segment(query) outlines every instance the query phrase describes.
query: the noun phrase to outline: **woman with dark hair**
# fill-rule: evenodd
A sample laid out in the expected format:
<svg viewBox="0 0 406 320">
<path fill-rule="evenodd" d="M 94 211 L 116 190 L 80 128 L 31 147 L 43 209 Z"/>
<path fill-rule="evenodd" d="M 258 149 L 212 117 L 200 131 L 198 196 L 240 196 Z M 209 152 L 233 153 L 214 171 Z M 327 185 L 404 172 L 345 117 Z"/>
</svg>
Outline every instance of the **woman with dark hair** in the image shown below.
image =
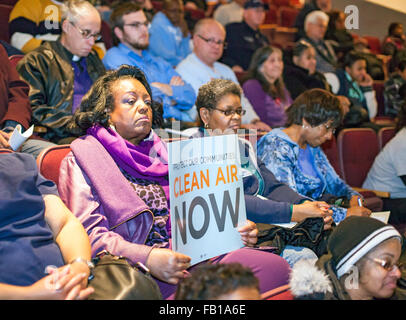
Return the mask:
<svg viewBox="0 0 406 320">
<path fill-rule="evenodd" d="M 282 76 L 283 68 L 282 51 L 278 48 L 270 46 L 266 46 L 257 50 L 253 56 L 246 76 L 242 87 L 245 95 L 248 99 L 262 121 L 272 127 L 279 127 L 284 125 L 286 120 L 285 109 L 291 104 L 292 100 L 290 95 L 284 84 Z"/>
<path fill-rule="evenodd" d="M 326 141 L 332 138 L 336 128 L 341 124 L 342 114 L 339 99 L 332 94 L 322 89 L 311 89 L 300 95 L 287 110 L 287 118 L 286 128 L 279 128 L 273 130 L 259 140 L 257 146 L 258 157 L 275 176 L 278 180 L 287 184 L 298 193 L 316 200 L 324 200 L 328 201 L 340 197 L 350 202 L 347 210 L 332 205 L 334 222 L 339 222 L 349 215 L 368 215 L 372 212 L 365 207 L 359 206 L 358 201 L 362 197 L 351 188 L 337 175 L 320 146 Z"/>
<path fill-rule="evenodd" d="M 329 85 L 323 74 L 316 70 L 316 52 L 313 46 L 307 42 L 303 41 L 299 41 L 295 45 L 292 51 L 292 60 L 284 66 L 283 77 L 285 84 L 292 98 L 294 99 L 308 89 L 318 88 L 328 90 L 330 89 Z"/>
<path fill-rule="evenodd" d="M 61 163 L 59 183 L 61 197 L 83 224 L 89 236 L 92 247 L 92 257 L 105 250 L 114 255 L 126 257 L 133 266 L 139 261 L 148 268 L 160 287 L 163 298 L 168 298 L 176 289 L 175 285 L 188 273 L 184 271 L 190 267 L 190 257 L 171 250 L 170 239 L 168 158 L 166 145 L 151 128 L 155 120 L 150 87 L 139 68 L 123 65 L 118 69 L 110 71 L 97 80 L 83 100 L 80 109 L 74 115 L 73 128 L 86 134 L 71 144 L 71 151 Z M 209 260 L 213 263 L 239 262 L 251 268 L 259 279 L 261 292 L 286 284 L 288 280 L 289 266 L 282 258 L 269 252 L 246 248 L 242 248 Z M 251 248 L 257 241 L 257 229 L 255 223 L 248 221 L 239 230 L 243 243 Z M 276 277 L 266 277 L 271 269 Z"/>
<path fill-rule="evenodd" d="M 406 152 L 405 148 L 406 138 L 406 100 L 401 107 L 397 116 L 396 135 L 390 140 L 376 157 L 372 166 L 363 185 L 364 188 L 370 188 L 376 190 L 386 191 L 390 193 L 390 198 L 383 198 L 383 210 L 391 211 L 389 222 L 395 224 L 406 223 Z M 406 93 L 406 83 L 398 91 Z"/>
</svg>

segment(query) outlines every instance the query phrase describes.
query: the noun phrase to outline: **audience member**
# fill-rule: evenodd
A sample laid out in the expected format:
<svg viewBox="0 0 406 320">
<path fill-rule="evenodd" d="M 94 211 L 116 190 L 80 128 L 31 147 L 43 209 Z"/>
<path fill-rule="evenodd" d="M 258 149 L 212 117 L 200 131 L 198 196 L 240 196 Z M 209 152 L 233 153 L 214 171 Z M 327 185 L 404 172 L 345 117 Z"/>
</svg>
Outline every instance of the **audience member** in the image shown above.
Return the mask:
<svg viewBox="0 0 406 320">
<path fill-rule="evenodd" d="M 247 0 L 234 0 L 229 3 L 218 6 L 216 10 L 214 11 L 213 18 L 219 22 L 224 26 L 225 26 L 230 23 L 238 22 L 242 22 L 243 18 L 243 14 L 244 10 L 243 6 Z"/>
<path fill-rule="evenodd" d="M 37 164 L 32 156 L 21 153 L 0 154 L 0 206 L 1 216 L 0 249 L 2 258 L 0 262 L 0 299 L 36 300 L 45 299 L 84 299 L 93 292 L 93 288 L 86 288 L 90 271 L 88 262 L 91 256 L 90 244 L 89 239 L 82 225 L 66 207 L 59 197 L 57 189 L 54 183 L 44 178 L 39 174 Z M 51 274 L 45 277 L 47 269 Z"/>
<path fill-rule="evenodd" d="M 360 126 L 375 127 L 370 121 L 376 116 L 378 107 L 374 89 L 373 88 L 373 78 L 366 72 L 367 64 L 366 59 L 360 54 L 354 51 L 348 53 L 343 64 L 344 69 L 339 69 L 334 73 L 325 73 L 325 76 L 334 94 L 346 96 L 351 101 L 352 105 L 349 112 L 344 120 L 344 126 L 349 127 Z"/>
<path fill-rule="evenodd" d="M 386 55 L 389 55 L 393 57 L 396 55 L 397 51 L 404 50 L 406 50 L 406 37 L 403 30 L 403 24 L 396 22 L 392 23 L 391 23 L 388 29 L 388 34 L 385 38 L 383 42 L 382 53 Z"/>
<path fill-rule="evenodd" d="M 230 2 L 232 0 L 205 0 L 206 2 L 206 11 L 205 13 L 206 17 L 212 17 L 215 10 L 219 5 L 226 4 Z"/>
<path fill-rule="evenodd" d="M 178 286 L 175 296 L 175 300 L 260 300 L 261 298 L 259 291 L 259 282 L 252 271 L 238 263 L 231 263 L 227 264 L 205 264 L 195 268 L 191 275 L 181 280 Z"/>
<path fill-rule="evenodd" d="M 355 215 L 370 215 L 371 211 L 363 206 L 359 206 L 358 201 L 362 197 L 351 188 L 337 175 L 320 146 L 326 141 L 332 138 L 335 130 L 341 123 L 342 117 L 339 99 L 332 94 L 322 89 L 312 89 L 306 91 L 297 97 L 293 103 L 287 110 L 288 119 L 285 128 L 274 129 L 259 140 L 257 147 L 258 157 L 275 176 L 280 181 L 286 184 L 301 195 L 317 200 L 323 200 L 329 203 L 337 203 L 337 197 L 350 203 L 348 209 L 332 206 L 334 222 L 341 222 L 346 216 Z"/>
<path fill-rule="evenodd" d="M 314 47 L 307 42 L 303 41 L 299 41 L 294 46 L 291 53 L 291 59 L 284 59 L 288 62 L 284 65 L 283 72 L 283 79 L 287 89 L 293 99 L 294 99 L 306 90 L 316 88 L 324 89 L 330 91 L 330 87 L 324 75 L 316 70 L 316 53 Z"/>
<path fill-rule="evenodd" d="M 29 87 L 25 82 L 21 80 L 15 68 L 10 63 L 5 49 L 0 44 L 0 73 L 2 76 L 0 83 L 0 148 L 12 149 L 9 143 L 9 140 L 12 132 L 18 124 L 24 130 L 28 129 L 30 126 L 32 112 L 29 99 L 28 98 Z M 51 143 L 36 139 L 28 139 L 22 146 L 20 151 L 31 154 L 36 158 L 43 149 L 52 145 Z"/>
<path fill-rule="evenodd" d="M 308 42 L 315 48 L 316 52 L 316 62 L 317 60 L 316 70 L 322 73 L 329 72 L 334 72 L 336 68 L 337 64 L 337 58 L 335 53 L 334 48 L 330 40 L 323 40 L 326 32 L 329 19 L 328 15 L 322 11 L 313 11 L 306 16 L 304 28 L 306 34 L 302 40 Z"/>
<path fill-rule="evenodd" d="M 396 70 L 384 84 L 384 95 L 385 111 L 385 115 L 394 118 L 397 116 L 400 109 L 404 102 L 405 102 L 406 96 L 402 96 L 399 91 L 402 86 L 406 83 L 406 60 L 402 60 L 397 66 Z"/>
<path fill-rule="evenodd" d="M 61 7 L 62 17 L 62 33 L 58 41 L 49 41 L 24 56 L 17 66 L 17 70 L 22 78 L 30 85 L 29 97 L 33 113 L 33 123 L 37 126 L 36 130 L 41 137 L 56 143 L 68 143 L 72 140 L 71 133 L 66 130 L 66 125 L 72 117 L 74 112 L 78 107 L 83 96 L 89 89 L 94 81 L 106 71 L 102 62 L 92 48 L 96 40 L 100 38 L 101 21 L 99 13 L 88 1 L 74 0 L 65 2 Z"/>
<path fill-rule="evenodd" d="M 282 51 L 278 48 L 270 46 L 266 46 L 257 50 L 253 56 L 251 62 L 248 72 L 242 87 L 245 95 L 248 99 L 259 116 L 266 124 L 273 128 L 285 125 L 286 119 L 285 109 L 289 107 L 292 102 L 291 96 L 285 86 L 282 76 L 284 65 L 282 57 Z"/>
<path fill-rule="evenodd" d="M 150 87 L 143 73 L 138 68 L 125 65 L 115 70 L 111 70 L 97 80 L 82 102 L 80 111 L 75 114 L 73 126 L 85 136 L 72 142 L 71 151 L 62 162 L 59 186 L 62 198 L 84 225 L 92 244 L 92 255 L 104 249 L 113 254 L 126 257 L 131 264 L 141 262 L 148 268 L 160 287 L 164 299 L 175 292 L 177 282 L 185 276 L 185 271 L 190 265 L 190 257 L 170 249 L 168 158 L 166 146 L 151 128 L 155 118 L 163 115 L 154 113 L 151 107 L 153 101 Z M 264 292 L 287 283 L 289 271 L 288 263 L 277 255 L 257 249 L 243 248 L 210 260 L 215 263 L 239 262 L 251 268 L 260 281 L 260 291 Z M 249 221 L 239 229 L 244 245 L 252 246 L 256 243 L 258 230 L 253 222 Z M 271 277 L 268 270 L 272 270 Z"/>
<path fill-rule="evenodd" d="M 406 222 L 406 154 L 405 150 L 406 136 L 406 100 L 404 100 L 400 108 L 397 119 L 396 130 L 396 136 L 390 140 L 376 157 L 363 184 L 364 188 L 389 192 L 391 198 L 383 198 L 383 210 L 390 211 L 389 223 L 397 224 Z M 402 89 L 406 92 L 406 85 L 402 85 Z"/>
<path fill-rule="evenodd" d="M 330 12 L 332 7 L 332 0 L 310 0 L 309 2 L 305 4 L 299 12 L 297 16 L 293 27 L 298 29 L 296 30 L 298 30 L 295 37 L 295 41 L 297 41 L 303 37 L 305 36 L 305 20 L 308 14 L 314 11 L 318 11 L 320 10 L 326 13 Z"/>
<path fill-rule="evenodd" d="M 229 67 L 222 63 L 218 62 L 223 53 L 223 49 L 225 41 L 226 33 L 224 27 L 214 19 L 206 18 L 199 21 L 195 27 L 193 37 L 193 52 L 178 65 L 176 69 L 185 81 L 190 83 L 197 94 L 199 87 L 212 79 L 220 78 L 231 80 L 238 84 L 238 80 L 234 72 Z M 270 127 L 261 121 L 248 100 L 243 95 L 242 100 L 242 106 L 246 111 L 247 115 L 243 122 L 244 126 L 248 128 L 270 131 Z M 192 119 L 197 120 L 197 115 L 196 106 L 189 110 L 189 114 Z"/>
<path fill-rule="evenodd" d="M 291 292 L 296 299 L 313 300 L 353 300 L 396 299 L 395 290 L 397 286 L 397 280 L 401 277 L 401 273 L 405 268 L 398 261 L 401 254 L 402 238 L 398 231 L 393 227 L 373 218 L 352 216 L 340 223 L 329 237 L 328 246 L 329 253 L 321 257 L 315 265 L 305 261 L 297 263 L 292 271 L 290 286 Z"/>
<path fill-rule="evenodd" d="M 20 50 L 25 54 L 36 49 L 45 41 L 53 41 L 57 40 L 63 31 L 61 18 L 63 14 L 61 12 L 62 4 L 68 0 L 59 1 L 53 0 L 18 0 L 10 14 L 9 25 L 10 41 L 11 45 Z M 103 42 L 99 41 L 93 47 L 101 59 L 106 50 Z M 74 2 L 79 3 L 84 2 L 79 0 Z"/>
<path fill-rule="evenodd" d="M 174 67 L 189 54 L 191 53 L 191 47 L 190 45 L 191 39 L 187 24 L 184 18 L 184 9 L 182 0 L 163 0 L 163 10 L 156 13 L 152 20 L 150 29 L 149 30 L 149 52 L 156 56 L 160 57 L 170 64 Z"/>
<path fill-rule="evenodd" d="M 308 198 L 300 196 L 286 185 L 277 181 L 273 174 L 266 168 L 264 164 L 257 160 L 253 146 L 244 137 L 239 139 L 239 145 L 241 165 L 243 169 L 243 178 L 245 202 L 248 219 L 256 223 L 281 223 L 300 222 L 309 217 L 324 218 L 326 230 L 330 227 L 332 220 L 331 216 L 332 212 L 328 210 L 329 206 L 325 203 L 319 202 L 313 202 Z M 192 134 L 194 138 L 215 135 L 238 133 L 244 111 L 241 107 L 241 97 L 242 91 L 239 85 L 230 80 L 214 79 L 199 88 L 199 92 L 196 102 L 201 126 Z M 292 267 L 299 259 L 317 259 L 315 253 L 308 248 L 289 246 L 281 251 L 281 255 Z M 184 133 L 188 131 L 192 133 L 192 129 L 187 129 Z"/>
<path fill-rule="evenodd" d="M 354 39 L 352 35 L 348 31 L 345 26 L 346 15 L 343 11 L 337 10 L 333 10 L 327 13 L 329 16 L 329 21 L 326 33 L 324 39 L 327 40 L 334 40 L 338 45 L 334 47 L 338 60 L 341 61 L 349 51 L 354 50 Z M 363 39 L 362 37 L 358 39 Z"/>
<path fill-rule="evenodd" d="M 222 62 L 231 67 L 234 72 L 242 72 L 248 69 L 252 57 L 256 50 L 264 46 L 269 44 L 267 37 L 259 31 L 259 26 L 265 21 L 265 11 L 268 7 L 268 5 L 263 3 L 262 0 L 249 0 L 244 4 L 243 21 L 229 24 L 226 27 L 226 38 L 225 40 L 227 45 L 224 49 L 224 53 L 221 62 Z"/>
<path fill-rule="evenodd" d="M 173 118 L 178 120 L 190 122 L 195 120 L 188 113 L 194 104 L 196 96 L 193 89 L 173 68 L 169 63 L 158 57 L 152 56 L 147 49 L 149 45 L 148 22 L 146 17 L 143 11 L 139 5 L 132 3 L 126 3 L 115 8 L 111 16 L 112 29 L 118 45 L 108 50 L 103 60 L 107 69 L 115 69 L 124 64 L 132 65 L 142 69 L 151 85 L 153 95 L 155 100 L 162 103 L 164 112 L 163 117 L 169 120 Z"/>
</svg>

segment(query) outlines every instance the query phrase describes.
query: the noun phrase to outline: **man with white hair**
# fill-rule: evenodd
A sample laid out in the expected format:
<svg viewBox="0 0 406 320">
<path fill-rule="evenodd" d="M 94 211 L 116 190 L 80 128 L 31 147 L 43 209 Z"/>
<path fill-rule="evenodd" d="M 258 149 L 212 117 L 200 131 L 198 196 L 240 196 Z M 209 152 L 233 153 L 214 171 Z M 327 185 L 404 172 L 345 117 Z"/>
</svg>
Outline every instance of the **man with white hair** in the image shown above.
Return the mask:
<svg viewBox="0 0 406 320">
<path fill-rule="evenodd" d="M 32 120 L 35 125 L 35 130 L 42 138 L 57 143 L 68 143 L 72 140 L 71 135 L 66 129 L 66 124 L 71 120 L 72 115 L 79 106 L 82 98 L 87 92 L 97 78 L 105 73 L 104 65 L 96 53 L 92 48 L 96 40 L 100 39 L 101 19 L 97 9 L 87 1 L 81 0 L 69 0 L 64 3 L 61 8 L 62 15 L 61 20 L 62 34 L 57 41 L 46 41 L 38 48 L 26 54 L 16 67 L 21 77 L 30 85 L 29 97 L 33 113 Z"/>
<path fill-rule="evenodd" d="M 293 28 L 297 28 L 298 32 L 296 33 L 295 40 L 296 41 L 305 36 L 304 29 L 304 23 L 307 15 L 313 11 L 321 10 L 322 11 L 326 13 L 330 12 L 332 8 L 332 0 L 311 0 L 303 6 L 303 7 L 299 12 L 297 16 Z"/>
<path fill-rule="evenodd" d="M 305 24 L 304 26 L 306 35 L 301 40 L 305 41 L 315 48 L 316 52 L 316 62 L 317 60 L 316 70 L 322 73 L 330 72 L 334 72 L 336 68 L 337 62 L 337 58 L 333 46 L 329 40 L 324 40 L 324 36 L 327 30 L 329 20 L 329 16 L 322 11 L 318 10 L 319 11 L 314 11 L 308 14 L 305 20 Z"/>
</svg>

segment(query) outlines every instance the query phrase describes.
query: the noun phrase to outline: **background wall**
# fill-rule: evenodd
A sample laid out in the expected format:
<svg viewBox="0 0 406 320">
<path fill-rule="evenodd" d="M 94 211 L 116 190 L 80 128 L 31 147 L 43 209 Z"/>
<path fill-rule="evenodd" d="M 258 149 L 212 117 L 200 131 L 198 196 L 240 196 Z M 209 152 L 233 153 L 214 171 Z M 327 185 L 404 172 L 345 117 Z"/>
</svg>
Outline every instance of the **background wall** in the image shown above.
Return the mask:
<svg viewBox="0 0 406 320">
<path fill-rule="evenodd" d="M 406 0 L 332 0 L 333 8 L 344 11 L 345 7 L 349 5 L 356 5 L 359 10 L 359 30 L 350 30 L 351 33 L 355 33 L 359 35 L 370 35 L 379 37 L 382 41 L 387 33 L 388 27 L 391 22 L 402 22 L 406 31 Z"/>
</svg>

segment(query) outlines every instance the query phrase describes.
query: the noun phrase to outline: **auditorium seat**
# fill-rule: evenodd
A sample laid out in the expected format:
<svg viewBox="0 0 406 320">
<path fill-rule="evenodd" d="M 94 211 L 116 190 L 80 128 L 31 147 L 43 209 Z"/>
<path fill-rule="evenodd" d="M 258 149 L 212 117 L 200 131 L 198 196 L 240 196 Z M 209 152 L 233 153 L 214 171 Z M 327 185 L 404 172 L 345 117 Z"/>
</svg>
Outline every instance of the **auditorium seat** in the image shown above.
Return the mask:
<svg viewBox="0 0 406 320">
<path fill-rule="evenodd" d="M 379 150 L 382 150 L 383 148 L 386 144 L 388 142 L 394 137 L 396 133 L 395 131 L 395 127 L 383 127 L 385 128 L 381 128 L 378 133 L 378 138 Z"/>
<path fill-rule="evenodd" d="M 13 7 L 12 5 L 0 4 L 0 40 L 3 40 L 10 44 L 9 27 L 9 17 Z"/>
<path fill-rule="evenodd" d="M 293 27 L 297 16 L 299 12 L 299 10 L 291 7 L 283 6 L 278 9 L 279 17 L 279 25 L 283 27 Z"/>
<path fill-rule="evenodd" d="M 269 6 L 269 10 L 266 11 L 266 15 L 265 17 L 264 24 L 277 24 L 279 23 L 278 12 L 278 8 L 274 5 L 270 4 Z"/>
<path fill-rule="evenodd" d="M 338 175 L 342 178 L 341 172 L 339 164 L 339 159 L 337 143 L 336 137 L 333 135 L 332 139 L 329 140 L 323 143 L 321 146 L 322 149 L 330 163 Z"/>
<path fill-rule="evenodd" d="M 59 182 L 59 170 L 61 162 L 64 158 L 70 151 L 70 145 L 58 145 L 49 147 L 45 149 L 38 155 L 37 159 L 37 163 L 40 173 L 46 178 L 53 181 L 57 186 Z"/>
<path fill-rule="evenodd" d="M 375 54 L 381 54 L 381 42 L 379 38 L 374 36 L 363 36 L 368 42 L 369 47 L 372 53 Z"/>
<path fill-rule="evenodd" d="M 113 40 L 110 26 L 109 25 L 106 21 L 102 20 L 101 29 L 101 31 L 102 39 L 105 45 L 106 49 L 107 50 L 113 47 Z"/>
</svg>

